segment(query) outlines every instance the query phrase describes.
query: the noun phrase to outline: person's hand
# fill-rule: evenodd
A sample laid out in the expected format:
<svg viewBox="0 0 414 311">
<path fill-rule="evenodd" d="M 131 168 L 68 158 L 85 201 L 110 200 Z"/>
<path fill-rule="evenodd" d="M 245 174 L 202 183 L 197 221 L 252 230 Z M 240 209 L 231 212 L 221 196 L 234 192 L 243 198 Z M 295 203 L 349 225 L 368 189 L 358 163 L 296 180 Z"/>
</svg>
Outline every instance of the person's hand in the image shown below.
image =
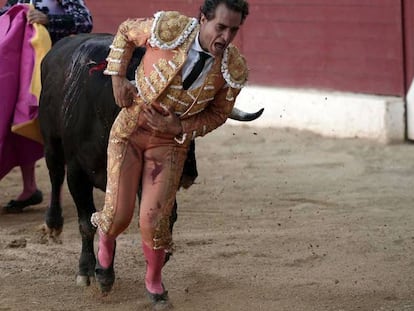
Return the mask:
<svg viewBox="0 0 414 311">
<path fill-rule="evenodd" d="M 124 107 L 128 107 L 132 105 L 134 98 L 137 94 L 137 91 L 133 84 L 124 77 L 118 76 L 112 76 L 113 94 L 117 105 L 122 108 Z"/>
<path fill-rule="evenodd" d="M 33 8 L 30 8 L 27 14 L 27 19 L 30 24 L 39 23 L 37 24 L 47 25 L 49 21 L 48 16 L 42 12 Z"/>
<path fill-rule="evenodd" d="M 172 110 L 169 110 L 161 106 L 164 110 L 166 114 L 161 114 L 150 105 L 146 105 L 148 106 L 144 106 L 143 113 L 147 121 L 148 126 L 153 130 L 159 133 L 165 134 L 169 134 L 173 136 L 176 136 L 182 133 L 182 128 L 180 120 L 175 114 Z"/>
</svg>

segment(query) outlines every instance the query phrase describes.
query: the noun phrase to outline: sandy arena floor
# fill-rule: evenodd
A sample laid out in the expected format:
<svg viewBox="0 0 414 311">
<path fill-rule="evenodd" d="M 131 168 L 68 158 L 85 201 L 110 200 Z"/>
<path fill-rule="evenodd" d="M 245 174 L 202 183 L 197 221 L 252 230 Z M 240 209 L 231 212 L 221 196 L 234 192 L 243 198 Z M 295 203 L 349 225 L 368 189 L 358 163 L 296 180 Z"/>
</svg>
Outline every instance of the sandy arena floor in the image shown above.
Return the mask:
<svg viewBox="0 0 414 311">
<path fill-rule="evenodd" d="M 414 146 L 410 144 L 383 145 L 363 140 L 326 139 L 306 132 L 226 126 L 197 141 L 199 177 L 193 187 L 178 194 L 179 216 L 174 235 L 177 251 L 164 270 L 164 281 L 176 310 L 191 311 L 252 311 L 256 310 L 273 311 L 352 311 L 413 311 L 414 305 Z M 63 194 L 65 223 L 61 244 L 45 243 L 40 240 L 38 228 L 42 224 L 48 198 L 49 182 L 44 160 L 38 162 L 38 182 L 47 199 L 41 205 L 27 208 L 24 213 L 16 215 L 0 214 L 0 311 L 65 310 L 150 310 L 143 286 L 144 265 L 136 217 L 128 230 L 119 237 L 115 265 L 117 277 L 113 292 L 107 297 L 101 298 L 94 284 L 87 288 L 79 288 L 74 284 L 80 245 L 76 212 L 66 187 Z M 20 173 L 16 169 L 0 182 L 0 205 L 4 205 L 20 192 Z M 102 206 L 103 193 L 96 191 L 97 208 Z"/>
</svg>

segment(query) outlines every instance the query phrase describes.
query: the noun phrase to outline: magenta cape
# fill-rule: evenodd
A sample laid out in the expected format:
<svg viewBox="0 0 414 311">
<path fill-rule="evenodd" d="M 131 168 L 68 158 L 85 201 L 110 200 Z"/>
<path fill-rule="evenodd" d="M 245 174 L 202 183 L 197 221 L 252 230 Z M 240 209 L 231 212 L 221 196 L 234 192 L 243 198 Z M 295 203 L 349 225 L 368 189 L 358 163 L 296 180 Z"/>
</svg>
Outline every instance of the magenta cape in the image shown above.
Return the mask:
<svg viewBox="0 0 414 311">
<path fill-rule="evenodd" d="M 30 164 L 43 157 L 43 144 L 11 132 L 11 127 L 35 119 L 38 113 L 38 98 L 30 92 L 35 63 L 36 54 L 30 40 L 36 35 L 36 28 L 32 25 L 27 23 L 26 14 L 29 8 L 27 5 L 15 5 L 0 17 L 0 85 L 1 89 L 0 106 L 0 180 L 15 166 Z"/>
</svg>

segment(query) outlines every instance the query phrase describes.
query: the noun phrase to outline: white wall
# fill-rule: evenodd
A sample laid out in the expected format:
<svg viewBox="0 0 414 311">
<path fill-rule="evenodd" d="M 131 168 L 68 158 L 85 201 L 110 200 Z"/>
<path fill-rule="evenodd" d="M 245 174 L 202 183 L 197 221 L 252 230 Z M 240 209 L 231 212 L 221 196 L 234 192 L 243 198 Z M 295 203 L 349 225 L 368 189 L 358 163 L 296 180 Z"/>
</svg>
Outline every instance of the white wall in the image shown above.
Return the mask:
<svg viewBox="0 0 414 311">
<path fill-rule="evenodd" d="M 347 93 L 313 90 L 309 90 L 247 86 L 241 92 L 236 102 L 236 107 L 246 111 L 253 112 L 263 107 L 265 109 L 263 114 L 259 119 L 245 124 L 251 126 L 264 127 L 295 128 L 301 130 L 309 130 L 325 136 L 342 138 L 353 137 L 369 138 L 386 143 L 403 141 L 405 136 L 404 98 Z M 229 119 L 230 124 L 241 124 Z"/>
<path fill-rule="evenodd" d="M 407 135 L 408 139 L 413 140 L 414 140 L 414 80 L 413 80 L 409 89 L 406 100 L 407 102 Z"/>
</svg>

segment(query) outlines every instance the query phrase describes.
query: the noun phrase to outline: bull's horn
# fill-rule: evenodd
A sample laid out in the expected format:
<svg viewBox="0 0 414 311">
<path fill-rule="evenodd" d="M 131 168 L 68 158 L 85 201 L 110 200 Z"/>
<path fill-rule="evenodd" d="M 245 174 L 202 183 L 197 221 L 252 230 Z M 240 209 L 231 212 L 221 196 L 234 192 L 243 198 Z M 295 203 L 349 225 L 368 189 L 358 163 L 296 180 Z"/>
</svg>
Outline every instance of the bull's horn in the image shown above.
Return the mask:
<svg viewBox="0 0 414 311">
<path fill-rule="evenodd" d="M 264 110 L 264 108 L 262 108 L 256 112 L 252 113 L 245 112 L 235 107 L 233 107 L 233 109 L 229 117 L 231 119 L 239 121 L 252 121 L 260 117 L 262 114 Z"/>
</svg>

